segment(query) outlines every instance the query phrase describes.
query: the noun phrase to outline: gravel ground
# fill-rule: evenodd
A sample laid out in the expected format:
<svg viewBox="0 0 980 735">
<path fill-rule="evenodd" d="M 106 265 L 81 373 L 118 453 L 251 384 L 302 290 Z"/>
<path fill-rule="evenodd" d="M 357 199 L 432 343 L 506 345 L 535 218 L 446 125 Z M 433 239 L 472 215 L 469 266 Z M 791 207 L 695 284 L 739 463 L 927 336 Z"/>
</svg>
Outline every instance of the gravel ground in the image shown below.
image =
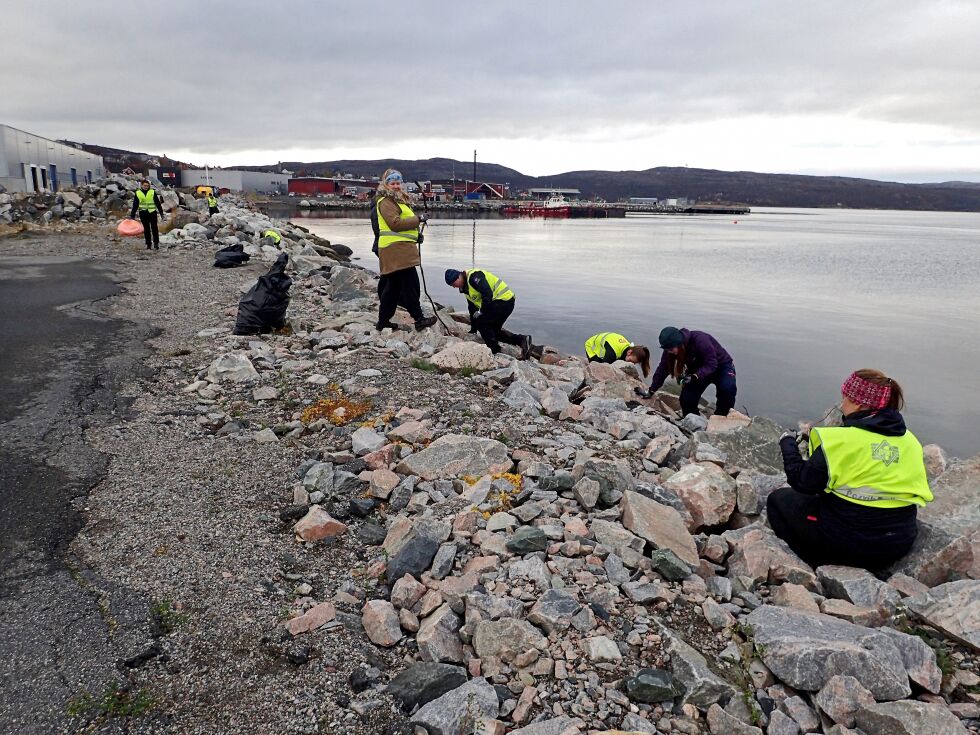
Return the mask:
<svg viewBox="0 0 980 735">
<path fill-rule="evenodd" d="M 130 416 L 115 424 L 90 426 L 86 438 L 109 459 L 104 479 L 91 492 L 83 510 L 86 523 L 70 550 L 100 577 L 146 595 L 156 614 L 146 631 L 146 662 L 121 672 L 118 681 L 134 695 L 143 690 L 154 704 L 139 718 L 97 717 L 92 711 L 74 719 L 70 731 L 164 733 L 396 733 L 404 719 L 386 697 L 376 697 L 359 713 L 349 708 L 349 675 L 356 666 L 373 665 L 387 672 L 398 665 L 398 652 L 381 651 L 365 637 L 356 608 L 338 608 L 344 627 L 284 641 L 282 624 L 299 583 L 311 584 L 316 599 L 328 599 L 370 560 L 354 532 L 336 544 L 296 545 L 289 524 L 279 520 L 278 511 L 290 503 L 296 468 L 309 456 L 343 447 L 342 436 L 316 435 L 302 442 L 261 444 L 235 437 L 220 437 L 196 423 L 198 400 L 178 390 L 214 358 L 214 339 L 194 336 L 206 327 L 231 326 L 240 291 L 267 268 L 260 263 L 229 271 L 211 268 L 211 250 L 166 250 L 147 254 L 140 242 L 120 239 L 106 230 L 92 228 L 92 233 L 31 233 L 4 240 L 4 254 L 79 254 L 110 263 L 126 289 L 106 306 L 110 315 L 155 326 L 147 377 L 135 376 L 122 392 L 133 400 Z M 353 355 L 333 367 L 338 384 L 367 366 L 381 369 L 385 375 L 372 381 L 385 388 L 365 420 L 403 405 L 387 396 L 422 395 L 421 405 L 468 425 L 469 430 L 518 432 L 526 417 L 500 423 L 500 403 L 487 397 L 486 390 L 460 382 L 459 391 L 445 392 L 445 376 L 428 374 L 372 352 Z M 241 418 L 254 427 L 289 420 L 291 406 L 308 400 L 324 389 L 299 384 L 284 401 L 241 403 Z M 108 603 L 104 614 L 110 633 L 118 624 Z M 294 287 L 294 307 L 304 293 Z"/>
</svg>

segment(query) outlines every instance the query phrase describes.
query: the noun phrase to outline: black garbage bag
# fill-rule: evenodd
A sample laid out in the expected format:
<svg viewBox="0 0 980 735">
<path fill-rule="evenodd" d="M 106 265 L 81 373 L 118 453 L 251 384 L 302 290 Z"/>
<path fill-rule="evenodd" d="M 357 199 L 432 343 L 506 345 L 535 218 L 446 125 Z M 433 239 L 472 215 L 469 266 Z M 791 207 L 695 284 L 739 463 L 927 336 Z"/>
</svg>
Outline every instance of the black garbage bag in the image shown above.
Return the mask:
<svg viewBox="0 0 980 735">
<path fill-rule="evenodd" d="M 288 259 L 288 253 L 282 253 L 267 273 L 259 278 L 257 282 L 240 300 L 236 322 L 233 335 L 248 335 L 266 333 L 281 328 L 285 325 L 285 315 L 290 300 L 289 291 L 292 279 L 284 273 Z"/>
<path fill-rule="evenodd" d="M 217 268 L 230 268 L 239 266 L 248 262 L 251 256 L 244 252 L 244 247 L 240 242 L 223 248 L 215 253 L 215 261 L 213 266 Z"/>
</svg>

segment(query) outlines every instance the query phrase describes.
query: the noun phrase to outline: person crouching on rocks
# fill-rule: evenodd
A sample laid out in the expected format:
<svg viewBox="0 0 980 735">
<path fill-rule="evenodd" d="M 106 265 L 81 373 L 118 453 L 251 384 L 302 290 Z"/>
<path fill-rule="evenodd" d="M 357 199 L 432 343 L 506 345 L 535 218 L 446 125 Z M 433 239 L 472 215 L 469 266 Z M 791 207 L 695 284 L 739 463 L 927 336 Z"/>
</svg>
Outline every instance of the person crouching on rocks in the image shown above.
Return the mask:
<svg viewBox="0 0 980 735">
<path fill-rule="evenodd" d="M 387 169 L 382 177 L 377 190 L 372 225 L 375 229 L 375 253 L 379 259 L 380 276 L 378 290 L 380 300 L 377 329 L 396 328 L 391 322 L 398 306 L 404 308 L 414 320 L 416 330 L 421 330 L 436 324 L 436 317 L 424 317 L 420 301 L 421 287 L 416 267 L 421 264 L 419 245 L 422 241 L 419 225 L 427 220 L 427 214 L 416 215 L 410 206 L 410 196 L 402 189 L 403 178 L 401 173 L 393 169 Z"/>
<path fill-rule="evenodd" d="M 770 527 L 805 561 L 814 567 L 827 564 L 861 567 L 873 572 L 885 569 L 909 552 L 917 536 L 917 509 L 934 499 L 928 483 L 922 448 L 916 437 L 908 430 L 900 411 L 905 403 L 900 385 L 878 370 L 862 369 L 851 374 L 841 386 L 843 425 L 838 427 L 820 427 L 809 430 L 809 460 L 801 458 L 797 432 L 786 432 L 779 443 L 789 486 L 775 490 L 766 501 Z"/>
<path fill-rule="evenodd" d="M 483 270 L 460 271 L 455 269 L 446 269 L 445 280 L 448 285 L 458 289 L 466 298 L 470 317 L 471 333 L 479 332 L 484 341 L 494 355 L 501 351 L 500 341 L 520 347 L 522 361 L 530 357 L 533 345 L 531 335 L 514 334 L 502 327 L 515 308 L 515 294 L 504 281 L 489 271 Z"/>
<path fill-rule="evenodd" d="M 601 362 L 610 364 L 620 360 L 640 365 L 644 376 L 651 374 L 650 353 L 648 347 L 636 345 L 623 335 L 611 332 L 603 332 L 592 336 L 585 343 L 585 350 L 589 362 Z"/>
<path fill-rule="evenodd" d="M 681 386 L 680 401 L 682 415 L 698 414 L 698 404 L 707 387 L 713 383 L 716 387 L 716 404 L 715 415 L 726 416 L 734 406 L 737 392 L 736 375 L 733 360 L 729 354 L 712 335 L 704 332 L 665 326 L 658 337 L 663 353 L 648 390 L 636 389 L 636 393 L 647 399 L 662 386 L 668 376 L 674 377 Z"/>
</svg>

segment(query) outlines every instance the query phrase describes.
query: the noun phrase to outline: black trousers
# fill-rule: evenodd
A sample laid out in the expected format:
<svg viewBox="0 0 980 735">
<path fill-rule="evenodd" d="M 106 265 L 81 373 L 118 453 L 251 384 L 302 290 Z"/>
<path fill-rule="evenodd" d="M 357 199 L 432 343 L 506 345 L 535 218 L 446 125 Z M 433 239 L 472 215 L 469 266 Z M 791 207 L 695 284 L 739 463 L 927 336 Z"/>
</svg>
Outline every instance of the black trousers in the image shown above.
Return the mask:
<svg viewBox="0 0 980 735">
<path fill-rule="evenodd" d="M 215 207 L 209 207 L 209 215 L 211 215 L 215 214 L 219 212 L 219 210 L 217 206 L 213 206 Z"/>
<path fill-rule="evenodd" d="M 910 551 L 917 535 L 916 512 L 915 506 L 895 509 L 884 509 L 861 506 L 826 494 L 812 495 L 799 492 L 789 487 L 783 487 L 774 491 L 767 500 L 767 513 L 769 522 L 774 532 L 788 544 L 796 554 L 813 567 L 830 564 L 858 567 L 874 572 L 888 568 Z"/>
<path fill-rule="evenodd" d="M 424 318 L 420 303 L 421 287 L 416 268 L 412 267 L 395 271 L 387 275 L 382 275 L 379 279 L 378 290 L 380 301 L 378 321 L 382 324 L 389 323 L 399 306 L 405 309 L 416 322 Z"/>
<path fill-rule="evenodd" d="M 148 212 L 141 210 L 139 213 L 139 217 L 144 229 L 144 237 L 147 248 L 159 245 L 160 238 L 158 228 L 158 216 L 157 212 Z"/>
<path fill-rule="evenodd" d="M 714 384 L 716 388 L 716 406 L 715 415 L 726 416 L 734 406 L 737 392 L 736 376 L 734 365 L 730 363 L 721 366 L 711 375 L 706 379 L 693 381 L 686 383 L 681 390 L 680 401 L 683 415 L 697 413 L 699 400 L 709 385 Z"/>
<path fill-rule="evenodd" d="M 476 320 L 474 325 L 486 344 L 494 354 L 501 352 L 500 341 L 511 345 L 520 346 L 524 335 L 512 333 L 502 327 L 513 311 L 515 307 L 516 298 L 504 301 L 493 301 L 488 304 L 484 304 L 481 310 L 481 316 Z"/>
</svg>

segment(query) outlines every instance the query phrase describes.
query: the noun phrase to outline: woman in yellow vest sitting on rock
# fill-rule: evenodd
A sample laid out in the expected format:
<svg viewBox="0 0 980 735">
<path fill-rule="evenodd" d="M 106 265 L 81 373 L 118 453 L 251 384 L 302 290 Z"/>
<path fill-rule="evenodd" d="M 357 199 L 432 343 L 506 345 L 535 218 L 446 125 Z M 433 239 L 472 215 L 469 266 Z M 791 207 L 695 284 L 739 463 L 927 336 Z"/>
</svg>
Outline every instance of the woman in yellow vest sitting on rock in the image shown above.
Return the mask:
<svg viewBox="0 0 980 735">
<path fill-rule="evenodd" d="M 501 352 L 500 341 L 520 347 L 522 360 L 526 360 L 531 354 L 532 340 L 530 335 L 514 334 L 502 327 L 514 310 L 515 302 L 515 294 L 504 281 L 489 271 L 481 270 L 460 271 L 455 269 L 446 269 L 445 280 L 448 285 L 456 288 L 466 296 L 470 317 L 471 333 L 479 332 L 484 341 L 494 354 Z"/>
<path fill-rule="evenodd" d="M 636 345 L 621 334 L 610 332 L 603 332 L 592 336 L 585 343 L 585 350 L 589 361 L 611 363 L 621 360 L 642 366 L 644 376 L 649 375 L 650 371 L 650 352 L 647 347 Z"/>
<path fill-rule="evenodd" d="M 933 499 L 927 478 L 922 448 L 915 436 L 907 429 L 900 411 L 904 402 L 901 386 L 878 370 L 863 369 L 851 374 L 842 385 L 843 426 L 812 428 L 809 433 L 810 459 L 802 459 L 795 433 L 785 433 L 779 442 L 789 486 L 771 493 L 767 502 L 768 520 L 774 531 L 804 560 L 812 566 L 832 564 L 860 567 L 873 571 L 884 570 L 909 552 L 917 536 L 916 510 Z"/>
<path fill-rule="evenodd" d="M 416 215 L 409 205 L 411 200 L 407 192 L 402 190 L 403 178 L 401 173 L 393 169 L 387 169 L 381 179 L 378 188 L 372 220 L 375 236 L 375 252 L 379 259 L 380 276 L 378 290 L 380 302 L 377 329 L 396 328 L 390 321 L 399 306 L 405 309 L 414 320 L 416 331 L 435 325 L 436 317 L 424 318 L 420 302 L 421 287 L 416 267 L 421 264 L 419 245 L 421 241 L 420 224 L 428 219 L 426 214 Z"/>
</svg>

